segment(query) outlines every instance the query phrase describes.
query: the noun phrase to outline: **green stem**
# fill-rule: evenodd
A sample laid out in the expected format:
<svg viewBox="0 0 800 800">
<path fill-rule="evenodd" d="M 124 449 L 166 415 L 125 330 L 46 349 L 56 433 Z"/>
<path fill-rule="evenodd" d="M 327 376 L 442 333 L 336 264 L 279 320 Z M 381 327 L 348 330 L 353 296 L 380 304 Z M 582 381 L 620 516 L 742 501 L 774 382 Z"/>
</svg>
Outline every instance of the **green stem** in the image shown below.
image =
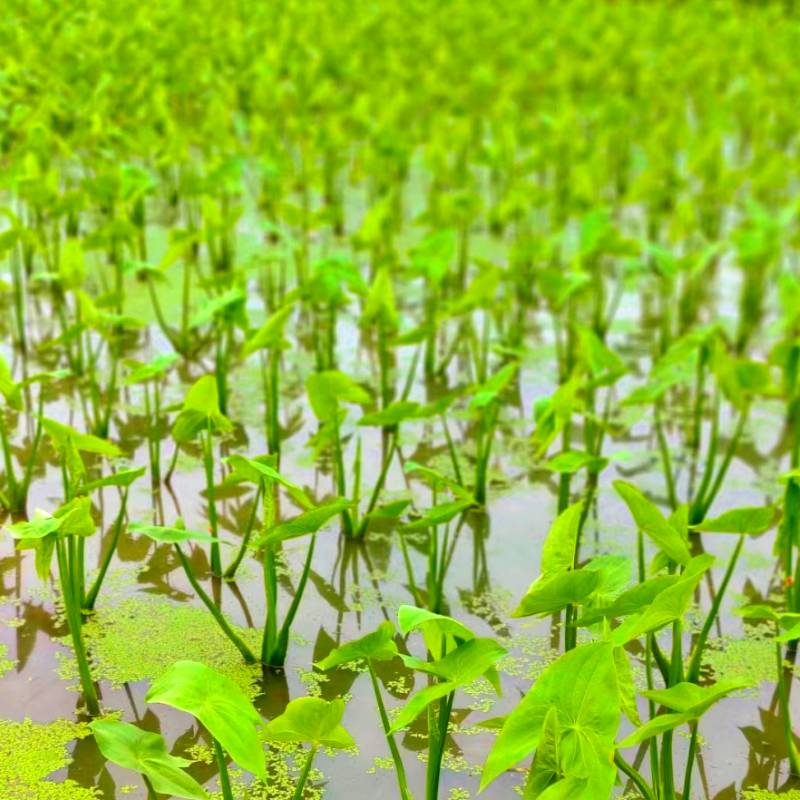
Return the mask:
<svg viewBox="0 0 800 800">
<path fill-rule="evenodd" d="M 269 664 L 277 641 L 277 574 L 275 562 L 275 555 L 272 545 L 265 545 L 263 560 L 266 609 L 265 623 L 262 638 L 262 663 Z"/>
<path fill-rule="evenodd" d="M 249 648 L 235 632 L 212 600 L 199 584 L 192 572 L 191 565 L 177 542 L 174 545 L 180 561 L 190 583 L 196 594 L 210 612 L 224 633 L 239 651 L 247 663 L 257 663 L 257 659 Z"/>
<path fill-rule="evenodd" d="M 343 455 L 340 435 L 338 409 L 337 407 L 332 421 L 334 426 L 334 442 L 336 465 L 336 471 L 337 491 L 340 497 L 346 497 L 346 484 L 343 459 Z M 342 530 L 347 537 L 352 537 L 353 533 L 353 528 L 352 519 L 348 509 L 344 509 L 341 514 Z"/>
<path fill-rule="evenodd" d="M 208 516 L 210 533 L 216 540 L 218 532 L 218 523 L 215 498 L 214 471 L 213 444 L 210 419 L 209 417 L 204 440 L 204 461 L 206 480 L 206 489 L 208 505 Z M 211 544 L 210 556 L 212 574 L 218 577 L 222 574 L 220 551 L 218 540 Z"/>
<path fill-rule="evenodd" d="M 365 513 L 359 524 L 356 534 L 356 538 L 360 539 L 364 537 L 367 531 L 369 524 L 369 516 L 374 509 L 377 503 L 385 483 L 389 468 L 396 449 L 397 441 L 397 431 L 392 436 L 391 444 L 383 461 L 380 474 L 374 487 Z"/>
<path fill-rule="evenodd" d="M 441 772 L 441 768 L 449 723 L 450 714 L 455 694 L 451 693 L 439 701 L 438 719 L 435 724 L 431 725 L 432 720 L 429 716 L 429 754 L 426 775 L 426 800 L 438 800 L 438 792 Z"/>
<path fill-rule="evenodd" d="M 392 731 L 391 726 L 382 697 L 377 679 L 371 661 L 367 658 L 367 665 L 385 736 L 392 755 L 398 782 L 401 800 L 413 800 L 407 785 L 407 780 L 404 765 Z"/>
<path fill-rule="evenodd" d="M 671 460 L 668 443 L 664 432 L 660 414 L 660 403 L 657 402 L 655 406 L 655 427 L 662 461 L 662 465 L 667 487 L 669 503 L 673 510 L 677 508 L 678 503 Z"/>
<path fill-rule="evenodd" d="M 447 443 L 449 453 L 453 467 L 455 479 L 462 487 L 464 484 L 459 463 L 456 449 L 446 421 L 446 416 L 443 412 L 440 416 Z"/>
<path fill-rule="evenodd" d="M 794 741 L 791 720 L 782 649 L 781 642 L 775 641 L 776 652 L 777 680 L 781 714 L 791 773 L 796 776 L 800 776 L 800 756 Z"/>
<path fill-rule="evenodd" d="M 229 777 L 226 759 L 222 748 L 216 738 L 212 737 L 214 745 L 214 749 L 219 771 L 219 781 L 222 791 L 223 800 L 234 800 Z"/>
<path fill-rule="evenodd" d="M 732 577 L 744 543 L 745 536 L 741 534 L 730 558 L 722 581 L 714 597 L 712 604 L 700 633 L 691 658 L 687 676 L 688 681 L 694 683 L 698 682 L 702 661 L 703 651 L 709 634 L 720 608 L 727 587 Z"/>
<path fill-rule="evenodd" d="M 620 771 L 624 773 L 634 784 L 645 799 L 646 800 L 656 800 L 656 795 L 648 785 L 645 779 L 634 767 L 624 760 L 619 751 L 615 751 L 614 758 L 614 762 Z"/>
<path fill-rule="evenodd" d="M 291 627 L 298 610 L 307 584 L 316 544 L 316 533 L 311 537 L 311 543 L 308 550 L 302 574 L 294 593 L 293 598 L 279 633 L 275 652 L 270 655 L 269 665 L 282 667 L 285 661 Z"/>
<path fill-rule="evenodd" d="M 724 457 L 719 469 L 713 485 L 707 496 L 703 502 L 699 518 L 691 521 L 698 522 L 703 520 L 720 490 L 737 448 L 739 440 L 743 432 L 748 416 L 748 409 L 747 405 L 740 413 L 736 428 L 733 436 L 730 441 Z"/>
<path fill-rule="evenodd" d="M 313 761 L 317 751 L 317 746 L 315 745 L 309 750 L 308 755 L 304 764 L 303 770 L 298 780 L 297 786 L 293 796 L 293 800 L 301 800 L 304 790 L 307 781 L 310 773 Z"/>
<path fill-rule="evenodd" d="M 0 417 L 0 443 L 2 446 L 3 456 L 6 474 L 6 478 L 8 485 L 10 502 L 13 504 L 18 492 L 17 486 L 18 486 L 13 466 L 13 462 L 9 439 L 6 429 L 5 420 Z M 12 511 L 17 510 L 12 508 Z"/>
<path fill-rule="evenodd" d="M 61 539 L 56 539 L 56 548 L 62 594 L 69 629 L 73 644 L 80 681 L 89 714 L 96 717 L 99 713 L 99 704 L 95 687 L 90 672 L 87 655 L 82 635 L 79 608 L 75 603 L 77 592 L 69 565 L 69 560 L 64 548 L 69 544 Z"/>
<path fill-rule="evenodd" d="M 689 751 L 687 757 L 682 797 L 688 800 L 691 796 L 692 776 L 697 749 L 698 735 L 698 723 L 695 721 L 691 723 L 691 734 Z"/>
<path fill-rule="evenodd" d="M 93 610 L 102 584 L 116 550 L 126 512 L 128 493 L 128 487 L 124 487 L 123 493 L 119 512 L 115 520 L 111 541 L 107 551 L 104 557 L 98 574 L 83 603 L 83 608 L 84 612 Z"/>
<path fill-rule="evenodd" d="M 241 544 L 237 554 L 233 561 L 226 570 L 223 577 L 228 581 L 232 581 L 246 553 L 251 536 L 257 514 L 258 507 L 263 489 L 263 481 L 260 482 L 254 499 L 252 508 Z"/>
<path fill-rule="evenodd" d="M 270 408 L 269 417 L 269 440 L 268 442 L 269 452 L 280 456 L 280 446 L 279 399 L 279 379 L 280 351 L 276 346 L 270 349 L 269 362 L 269 388 L 270 392 L 269 399 Z"/>
</svg>

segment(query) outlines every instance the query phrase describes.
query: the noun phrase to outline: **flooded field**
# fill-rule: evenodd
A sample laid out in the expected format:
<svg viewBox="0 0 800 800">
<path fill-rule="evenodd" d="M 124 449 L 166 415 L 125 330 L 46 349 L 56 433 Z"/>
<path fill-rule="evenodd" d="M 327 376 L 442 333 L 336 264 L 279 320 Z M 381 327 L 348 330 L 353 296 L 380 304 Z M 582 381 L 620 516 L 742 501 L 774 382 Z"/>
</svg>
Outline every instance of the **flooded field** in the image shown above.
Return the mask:
<svg viewBox="0 0 800 800">
<path fill-rule="evenodd" d="M 245 800 L 364 797 L 577 800 L 765 800 L 800 797 L 800 663 L 800 273 L 797 260 L 795 60 L 800 24 L 789 4 L 521 2 L 365 3 L 105 4 L 13 4 L 0 36 L 10 66 L 1 72 L 0 283 L 0 800 Z"/>
</svg>

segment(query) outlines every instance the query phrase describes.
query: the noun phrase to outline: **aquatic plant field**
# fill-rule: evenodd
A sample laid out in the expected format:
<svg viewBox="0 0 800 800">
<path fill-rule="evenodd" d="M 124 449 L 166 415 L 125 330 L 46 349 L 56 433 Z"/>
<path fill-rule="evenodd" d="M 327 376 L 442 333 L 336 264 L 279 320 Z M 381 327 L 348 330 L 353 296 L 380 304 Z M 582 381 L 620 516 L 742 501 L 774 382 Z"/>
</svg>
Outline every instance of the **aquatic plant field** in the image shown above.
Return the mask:
<svg viewBox="0 0 800 800">
<path fill-rule="evenodd" d="M 341 800 L 375 795 L 403 800 L 767 800 L 800 798 L 800 221 L 796 174 L 800 163 L 800 19 L 792 2 L 468 0 L 287 0 L 10 2 L 0 27 L 0 800 Z"/>
</svg>

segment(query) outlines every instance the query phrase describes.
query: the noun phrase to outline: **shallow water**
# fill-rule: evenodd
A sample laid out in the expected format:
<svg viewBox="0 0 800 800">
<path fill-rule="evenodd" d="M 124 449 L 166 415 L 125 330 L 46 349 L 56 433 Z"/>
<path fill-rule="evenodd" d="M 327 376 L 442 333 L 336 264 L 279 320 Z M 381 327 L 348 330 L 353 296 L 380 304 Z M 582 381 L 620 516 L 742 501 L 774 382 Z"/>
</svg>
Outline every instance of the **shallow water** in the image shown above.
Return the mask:
<svg viewBox="0 0 800 800">
<path fill-rule="evenodd" d="M 459 526 L 446 583 L 446 611 L 483 633 L 502 636 L 512 652 L 501 668 L 505 696 L 494 701 L 486 691 L 458 695 L 455 716 L 460 730 L 452 736 L 441 797 L 472 797 L 493 734 L 473 727 L 478 721 L 507 712 L 552 655 L 559 633 L 551 621 L 511 620 L 509 613 L 538 573 L 541 544 L 556 512 L 558 477 L 533 465 L 524 446 L 535 400 L 552 392 L 556 381 L 547 327 L 533 329 L 519 381 L 518 407 L 506 407 L 493 462 L 494 481 L 485 513 L 471 512 Z M 382 619 L 394 619 L 398 605 L 414 602 L 397 533 L 389 526 L 371 531 L 364 546 L 344 541 L 334 523 L 318 535 L 310 584 L 297 619 L 285 671 L 266 675 L 237 673 L 253 689 L 260 712 L 271 718 L 290 700 L 313 690 L 327 697 L 350 695 L 343 723 L 358 743 L 358 754 L 320 755 L 318 785 L 326 798 L 363 797 L 376 790 L 393 797 L 397 789 L 392 771 L 374 760 L 389 758 L 366 675 L 339 671 L 325 679 L 315 678 L 310 666 L 337 644 L 371 631 Z M 100 682 L 104 707 L 121 710 L 123 718 L 160 732 L 181 750 L 204 739 L 186 715 L 143 703 L 152 673 L 175 659 L 205 653 L 217 632 L 204 611 L 172 625 L 174 610 L 199 605 L 171 549 L 124 535 L 98 603 L 101 630 L 124 608 L 135 616 L 94 655 L 107 678 Z M 42 586 L 36 576 L 31 552 L 16 552 L 8 537 L 0 539 L 0 641 L 14 665 L 0 680 L 0 717 L 42 723 L 74 718 L 79 696 L 69 671 L 66 629 L 56 614 L 54 585 Z M 728 699 L 702 719 L 701 780 L 694 785 L 697 798 L 735 798 L 742 787 L 783 787 L 787 774 L 773 688 L 767 680 L 746 696 Z M 630 476 L 657 497 L 664 488 L 651 421 L 646 415 L 624 435 L 607 441 L 606 454 L 617 458 L 603 474 L 584 541 L 583 557 L 600 553 L 627 554 L 634 566 L 635 532 L 621 500 L 609 488 L 614 477 Z M 784 457 L 781 404 L 763 402 L 756 407 L 715 509 L 775 501 Z M 746 633 L 742 623 L 730 610 L 745 597 L 755 600 L 774 589 L 773 532 L 750 542 L 730 585 L 715 634 L 722 639 L 721 678 L 737 669 L 763 669 L 765 652 L 757 640 L 734 646 Z M 284 420 L 296 419 L 296 429 L 284 443 L 281 471 L 319 498 L 333 491 L 330 469 L 313 460 L 306 445 L 317 426 L 304 398 L 300 348 L 288 350 L 284 362 Z M 171 522 L 183 515 L 189 527 L 205 527 L 204 477 L 199 459 L 184 454 L 170 483 L 153 494 L 147 478 L 136 483 L 129 499 L 129 519 Z M 102 789 L 105 800 L 142 799 L 146 795 L 135 775 L 105 763 L 90 737 L 70 744 L 71 763 L 48 778 Z M 204 550 L 195 548 L 192 564 L 235 625 L 258 629 L 263 622 L 264 602 L 260 564 L 247 558 L 234 585 L 211 581 Z M 257 370 L 249 364 L 233 374 L 230 415 L 240 426 L 221 454 L 266 452 Z M 440 433 L 421 422 L 404 426 L 399 458 L 392 465 L 386 497 L 411 487 L 419 507 L 428 503 L 427 490 L 405 478 L 399 461 L 412 459 L 433 465 L 447 456 Z M 124 388 L 110 433 L 137 466 L 147 464 L 140 387 Z M 626 296 L 611 335 L 611 344 L 646 371 L 649 347 L 637 296 Z M 375 371 L 375 356 L 360 338 L 354 320 L 344 314 L 339 326 L 341 368 L 366 379 Z M 252 492 L 237 489 L 222 499 L 220 517 L 224 539 L 235 544 L 252 502 Z M 27 508 L 54 508 L 61 500 L 60 473 L 52 458 L 34 484 Z M 423 744 L 418 726 L 401 739 L 413 792 L 421 792 L 424 782 Z M 105 489 L 99 511 L 102 535 L 91 538 L 86 559 L 96 565 L 118 507 L 117 490 Z M 705 609 L 735 540 L 705 535 L 701 546 L 720 557 L 711 581 L 702 584 L 697 600 Z M 46 414 L 82 428 L 82 412 L 75 393 L 69 387 L 47 401 Z M 362 428 L 365 487 L 379 470 L 382 459 L 381 432 Z M 303 539 L 286 547 L 288 572 L 282 584 L 280 602 L 286 607 L 307 546 Z M 186 384 L 212 368 L 208 360 L 171 376 L 163 406 L 180 401 Z M 401 683 L 409 687 L 409 674 L 394 663 L 379 670 L 393 707 L 402 703 Z M 716 314 L 732 318 L 737 286 L 730 276 L 721 279 Z M 153 325 L 139 347 L 126 355 L 147 358 L 167 347 Z M 508 798 L 521 776 L 511 773 L 498 780 L 482 795 L 490 799 Z M 410 540 L 409 552 L 417 580 L 424 580 L 427 555 Z M 214 767 L 198 762 L 189 771 L 216 790 Z M 129 312 L 149 317 L 146 294 L 132 291 Z M 457 417 L 451 428 L 458 444 L 469 452 L 470 432 Z M 436 389 L 419 382 L 410 399 L 427 400 Z M 34 324 L 40 333 L 49 325 L 44 304 Z M 400 350 L 399 376 L 404 375 L 412 350 Z M 168 436 L 163 443 L 162 464 L 168 464 L 173 446 Z M 463 379 L 455 362 L 448 377 L 451 386 Z M 676 464 L 686 461 L 673 434 Z M 800 719 L 800 696 L 793 692 L 793 705 Z M 678 759 L 688 743 L 678 736 Z M 730 433 L 731 420 L 723 421 L 723 439 Z M 635 385 L 636 376 L 627 376 L 622 385 Z M 242 248 L 253 243 L 245 231 Z M 572 482 L 577 495 L 583 480 Z"/>
</svg>

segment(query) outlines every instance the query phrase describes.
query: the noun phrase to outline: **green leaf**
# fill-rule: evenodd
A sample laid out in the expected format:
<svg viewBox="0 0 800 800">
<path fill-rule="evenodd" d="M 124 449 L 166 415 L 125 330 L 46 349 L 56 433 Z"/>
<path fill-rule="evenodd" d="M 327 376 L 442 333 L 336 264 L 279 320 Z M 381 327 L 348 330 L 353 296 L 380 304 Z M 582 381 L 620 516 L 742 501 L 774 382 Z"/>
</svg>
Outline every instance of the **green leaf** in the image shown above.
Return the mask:
<svg viewBox="0 0 800 800">
<path fill-rule="evenodd" d="M 264 456 L 254 459 L 238 455 L 233 455 L 223 459 L 234 471 L 233 476 L 249 481 L 257 485 L 263 480 L 274 481 L 284 487 L 295 502 L 303 508 L 310 509 L 314 507 L 313 503 L 301 487 L 286 478 L 267 461 L 273 456 Z"/>
<path fill-rule="evenodd" d="M 157 356 L 149 362 L 141 364 L 133 364 L 130 372 L 123 381 L 124 385 L 131 385 L 145 382 L 162 376 L 177 362 L 179 357 L 176 353 L 165 353 Z"/>
<path fill-rule="evenodd" d="M 91 434 L 81 433 L 72 427 L 48 418 L 42 418 L 43 428 L 50 436 L 59 449 L 64 450 L 71 444 L 77 451 L 93 453 L 112 458 L 119 457 L 122 453 L 117 446 L 106 440 Z"/>
<path fill-rule="evenodd" d="M 660 714 L 650 720 L 627 737 L 617 744 L 617 748 L 626 748 L 638 744 L 647 739 L 698 719 L 717 702 L 730 693 L 751 686 L 750 682 L 742 679 L 722 680 L 714 685 L 700 687 L 695 684 L 683 682 L 666 689 L 646 691 L 642 695 L 678 713 Z"/>
<path fill-rule="evenodd" d="M 548 577 L 542 577 L 531 586 L 512 616 L 519 617 L 548 614 L 561 610 L 570 604 L 583 604 L 601 584 L 602 577 L 600 572 L 582 569 L 562 572 Z"/>
<path fill-rule="evenodd" d="M 655 542 L 657 546 L 678 564 L 687 565 L 691 557 L 687 544 L 679 532 L 674 529 L 656 506 L 635 486 L 624 481 L 617 480 L 612 484 L 625 502 L 638 527 Z"/>
<path fill-rule="evenodd" d="M 409 725 L 432 703 L 455 691 L 457 687 L 454 683 L 446 682 L 438 682 L 424 688 L 411 697 L 395 718 L 390 730 L 391 734 Z"/>
<path fill-rule="evenodd" d="M 378 271 L 368 292 L 362 316 L 362 324 L 370 324 L 376 322 L 380 324 L 390 331 L 396 330 L 399 326 L 399 318 L 394 297 L 394 291 L 390 272 L 387 267 L 382 267 Z"/>
<path fill-rule="evenodd" d="M 145 698 L 146 702 L 164 704 L 191 714 L 199 720 L 227 752 L 236 763 L 258 777 L 266 779 L 265 758 L 257 728 L 263 722 L 252 704 L 236 683 L 205 665 L 191 661 L 178 661 L 153 683 Z"/>
<path fill-rule="evenodd" d="M 636 690 L 629 658 L 623 647 L 615 647 L 613 651 L 621 707 L 626 716 L 634 725 L 638 726 L 642 724 L 639 715 L 636 699 Z"/>
<path fill-rule="evenodd" d="M 185 396 L 182 408 L 186 410 L 196 411 L 206 417 L 212 417 L 219 412 L 219 405 L 217 379 L 214 375 L 209 374 L 201 377 L 192 384 Z"/>
<path fill-rule="evenodd" d="M 611 787 L 606 791 L 596 788 L 588 778 L 570 776 L 558 781 L 550 786 L 538 796 L 538 800 L 595 800 L 600 797 L 606 797 Z"/>
<path fill-rule="evenodd" d="M 704 713 L 716 702 L 732 692 L 750 687 L 751 683 L 743 679 L 726 679 L 711 685 L 703 686 L 688 682 L 682 682 L 665 689 L 658 689 L 641 692 L 645 697 L 674 711 L 690 714 L 697 718 Z"/>
<path fill-rule="evenodd" d="M 482 409 L 497 399 L 499 395 L 511 381 L 519 368 L 519 364 L 516 361 L 508 364 L 491 376 L 482 384 L 473 389 L 473 395 L 470 401 L 469 407 L 473 409 Z"/>
<path fill-rule="evenodd" d="M 633 746 L 654 736 L 660 735 L 691 721 L 691 717 L 685 714 L 673 713 L 671 714 L 662 714 L 655 716 L 627 737 L 617 744 L 617 749 L 623 749 Z"/>
<path fill-rule="evenodd" d="M 620 357 L 610 349 L 590 327 L 583 325 L 575 324 L 581 347 L 581 354 L 592 380 L 592 385 L 599 386 L 612 384 L 627 371 L 624 363 Z"/>
<path fill-rule="evenodd" d="M 96 531 L 97 527 L 91 513 L 91 499 L 87 496 L 79 496 L 55 510 L 54 516 L 62 520 L 59 529 L 59 537 L 73 535 L 82 537 L 91 535 Z"/>
<path fill-rule="evenodd" d="M 181 527 L 168 527 L 139 523 L 129 523 L 128 532 L 133 535 L 144 535 L 158 542 L 165 543 L 180 543 L 190 541 L 209 543 L 219 541 L 209 533 L 185 529 Z"/>
<path fill-rule="evenodd" d="M 198 379 L 189 389 L 185 397 L 182 408 L 173 425 L 172 435 L 177 443 L 182 444 L 192 440 L 203 430 L 207 430 L 210 424 L 212 430 L 219 432 L 225 432 L 232 429 L 232 424 L 221 412 L 219 407 L 218 388 L 215 375 L 205 375 Z"/>
<path fill-rule="evenodd" d="M 382 520 L 394 520 L 400 517 L 403 513 L 411 504 L 411 499 L 405 498 L 380 505 L 367 515 L 369 519 Z"/>
<path fill-rule="evenodd" d="M 800 638 L 800 622 L 775 637 L 775 641 L 782 642 L 794 641 Z"/>
<path fill-rule="evenodd" d="M 549 470 L 561 474 L 574 474 L 584 468 L 587 468 L 599 472 L 609 463 L 607 458 L 597 457 L 583 451 L 565 451 L 549 459 L 543 466 Z"/>
<path fill-rule="evenodd" d="M 83 285 L 85 278 L 85 263 L 83 247 L 80 240 L 75 237 L 68 237 L 61 243 L 59 265 L 59 277 L 63 286 L 68 289 L 77 289 Z"/>
<path fill-rule="evenodd" d="M 107 476 L 85 484 L 81 488 L 81 492 L 88 493 L 100 488 L 113 486 L 120 487 L 128 487 L 146 472 L 146 467 L 120 470 Z"/>
<path fill-rule="evenodd" d="M 316 697 L 301 697 L 290 702 L 283 713 L 268 723 L 264 729 L 264 738 L 269 741 L 308 743 L 316 747 L 322 746 L 338 749 L 347 749 L 355 746 L 353 739 L 340 723 L 344 712 L 344 702 L 340 699 L 329 701 Z"/>
<path fill-rule="evenodd" d="M 322 670 L 328 670 L 340 665 L 362 660 L 384 661 L 393 659 L 398 653 L 397 647 L 394 640 L 395 628 L 388 620 L 380 624 L 376 630 L 360 638 L 345 644 L 333 650 L 322 660 L 316 663 L 316 667 Z"/>
<path fill-rule="evenodd" d="M 402 604 L 398 610 L 398 625 L 402 634 L 406 635 L 415 630 L 421 630 L 428 650 L 435 656 L 441 656 L 453 649 L 460 643 L 475 638 L 474 633 L 464 624 L 448 616 L 437 614 L 429 610 Z"/>
<path fill-rule="evenodd" d="M 424 633 L 428 630 L 434 631 L 439 634 L 456 638 L 464 641 L 474 638 L 474 633 L 464 624 L 448 616 L 437 614 L 426 609 L 402 604 L 398 610 L 398 624 L 403 635 L 407 635 L 412 631 L 421 629 Z"/>
<path fill-rule="evenodd" d="M 4 530 L 13 538 L 19 540 L 30 540 L 41 539 L 57 531 L 60 527 L 63 521 L 40 510 L 35 511 L 34 518 L 28 521 L 22 521 L 4 526 Z"/>
<path fill-rule="evenodd" d="M 0 355 L 0 392 L 8 404 L 12 409 L 19 410 L 22 408 L 22 398 L 21 385 L 13 380 L 11 371 L 6 361 Z"/>
<path fill-rule="evenodd" d="M 471 507 L 476 504 L 472 498 L 466 498 L 439 504 L 431 508 L 425 510 L 422 517 L 402 526 L 400 530 L 404 533 L 410 533 L 434 527 L 448 522 Z"/>
<path fill-rule="evenodd" d="M 221 294 L 208 300 L 191 319 L 189 323 L 190 327 L 195 328 L 203 326 L 216 318 L 229 318 L 242 316 L 247 295 L 243 289 L 238 287 L 232 287 Z"/>
<path fill-rule="evenodd" d="M 336 418 L 340 403 L 348 403 L 360 405 L 368 405 L 371 400 L 370 395 L 358 384 L 346 374 L 336 370 L 330 370 L 311 374 L 306 380 L 306 389 L 313 412 L 320 421 L 325 422 Z"/>
<path fill-rule="evenodd" d="M 392 403 L 382 410 L 362 416 L 358 421 L 358 426 L 377 426 L 382 427 L 386 426 L 397 425 L 404 420 L 415 417 L 419 406 L 416 402 L 403 400 L 399 400 Z"/>
<path fill-rule="evenodd" d="M 277 524 L 257 537 L 253 543 L 257 546 L 273 546 L 281 542 L 315 533 L 319 530 L 331 519 L 352 506 L 351 502 L 340 499 L 335 500 Z"/>
<path fill-rule="evenodd" d="M 747 507 L 729 510 L 717 517 L 705 520 L 695 525 L 691 526 L 693 531 L 722 533 L 745 534 L 754 536 L 762 534 L 774 526 L 780 518 L 780 510 L 772 505 L 765 507 Z"/>
<path fill-rule="evenodd" d="M 246 356 L 265 348 L 282 347 L 284 341 L 283 336 L 284 329 L 293 309 L 293 305 L 289 304 L 280 308 L 271 315 L 259 329 L 248 338 L 242 349 L 242 355 Z"/>
<path fill-rule="evenodd" d="M 579 524 L 586 504 L 582 501 L 567 507 L 553 523 L 543 545 L 541 563 L 541 573 L 545 576 L 574 568 Z"/>
<path fill-rule="evenodd" d="M 408 473 L 413 473 L 423 478 L 431 487 L 436 489 L 447 488 L 457 496 L 465 498 L 471 496 L 465 489 L 452 478 L 449 477 L 436 470 L 413 461 L 407 461 L 404 466 L 404 470 Z"/>
<path fill-rule="evenodd" d="M 694 558 L 680 580 L 657 595 L 641 614 L 630 618 L 612 632 L 611 639 L 614 643 L 621 646 L 640 636 L 654 631 L 682 617 L 691 603 L 693 594 L 703 575 L 714 562 L 714 557 L 707 553 Z"/>
<path fill-rule="evenodd" d="M 609 606 L 588 609 L 578 621 L 579 626 L 587 626 L 604 619 L 615 619 L 637 613 L 641 611 L 666 589 L 679 581 L 681 576 L 675 575 L 659 575 L 635 585 L 621 594 Z"/>
<path fill-rule="evenodd" d="M 558 748 L 561 735 L 559 725 L 557 709 L 552 705 L 545 716 L 542 727 L 539 742 L 524 790 L 523 800 L 537 800 L 548 787 L 560 778 L 560 761 Z"/>
<path fill-rule="evenodd" d="M 765 620 L 769 620 L 777 622 L 784 616 L 778 612 L 771 606 L 764 604 L 749 604 L 734 610 L 734 613 L 746 619 Z"/>
<path fill-rule="evenodd" d="M 99 750 L 106 759 L 120 766 L 145 775 L 158 793 L 190 800 L 206 800 L 208 796 L 204 789 L 183 769 L 193 762 L 172 755 L 167 751 L 164 739 L 161 735 L 145 731 L 128 723 L 111 719 L 102 719 L 91 722 L 90 726 Z"/>
<path fill-rule="evenodd" d="M 409 668 L 435 675 L 459 687 L 468 685 L 485 673 L 508 652 L 494 640 L 485 638 L 474 638 L 460 644 L 440 659 L 432 661 L 419 659 L 412 656 L 401 655 L 402 660 Z"/>
<path fill-rule="evenodd" d="M 594 642 L 570 650 L 549 666 L 508 716 L 484 766 L 480 786 L 481 791 L 499 776 L 525 758 L 538 746 L 545 720 L 552 707 L 558 712 L 559 729 L 565 732 L 560 743 L 562 764 L 569 764 L 574 774 L 594 774 L 598 764 L 609 764 L 620 719 L 620 707 L 613 647 L 609 642 Z"/>
</svg>

